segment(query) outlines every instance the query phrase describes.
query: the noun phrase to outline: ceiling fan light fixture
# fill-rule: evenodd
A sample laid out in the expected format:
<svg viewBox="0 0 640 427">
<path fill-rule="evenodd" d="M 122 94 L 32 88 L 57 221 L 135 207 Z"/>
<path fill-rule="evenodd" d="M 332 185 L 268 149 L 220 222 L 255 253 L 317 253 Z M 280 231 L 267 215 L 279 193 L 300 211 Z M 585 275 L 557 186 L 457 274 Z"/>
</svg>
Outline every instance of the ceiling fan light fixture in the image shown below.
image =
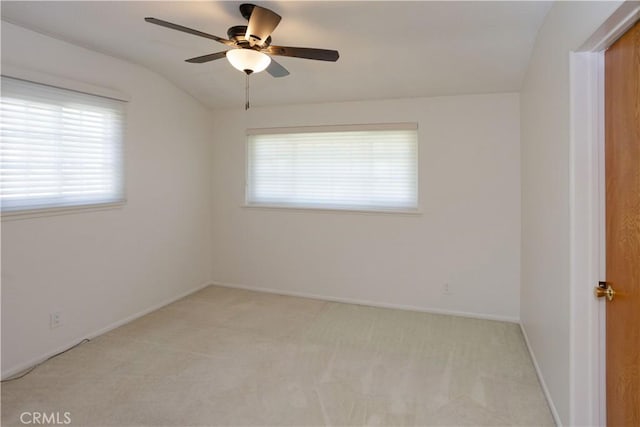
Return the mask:
<svg viewBox="0 0 640 427">
<path fill-rule="evenodd" d="M 271 59 L 268 55 L 253 49 L 238 48 L 240 49 L 233 49 L 226 52 L 226 57 L 233 67 L 248 74 L 260 72 L 264 70 L 269 66 Z"/>
</svg>

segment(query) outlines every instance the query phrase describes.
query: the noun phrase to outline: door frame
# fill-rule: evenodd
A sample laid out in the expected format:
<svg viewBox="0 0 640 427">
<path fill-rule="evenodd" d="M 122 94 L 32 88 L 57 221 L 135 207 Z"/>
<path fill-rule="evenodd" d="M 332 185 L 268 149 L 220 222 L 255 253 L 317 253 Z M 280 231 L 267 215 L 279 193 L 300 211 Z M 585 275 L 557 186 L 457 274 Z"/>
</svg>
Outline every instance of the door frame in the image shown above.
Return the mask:
<svg viewBox="0 0 640 427">
<path fill-rule="evenodd" d="M 593 287 L 606 278 L 605 237 L 604 122 L 604 52 L 640 18 L 640 1 L 627 1 L 622 4 L 588 39 L 580 48 L 570 54 L 570 268 L 570 425 L 606 425 L 606 322 L 605 302 L 593 297 Z"/>
</svg>

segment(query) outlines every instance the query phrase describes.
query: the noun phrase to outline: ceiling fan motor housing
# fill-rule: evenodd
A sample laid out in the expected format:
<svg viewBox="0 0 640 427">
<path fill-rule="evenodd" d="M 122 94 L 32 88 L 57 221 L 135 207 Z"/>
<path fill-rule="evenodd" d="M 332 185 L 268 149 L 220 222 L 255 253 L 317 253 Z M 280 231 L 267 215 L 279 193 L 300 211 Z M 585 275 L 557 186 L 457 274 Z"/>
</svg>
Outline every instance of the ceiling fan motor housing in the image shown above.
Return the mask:
<svg viewBox="0 0 640 427">
<path fill-rule="evenodd" d="M 245 37 L 247 26 L 232 26 L 227 31 L 227 35 L 230 40 L 234 41 L 237 46 L 243 48 L 248 48 L 251 46 L 249 41 L 246 40 Z M 268 47 L 271 43 L 271 35 L 266 40 L 262 48 Z"/>
</svg>

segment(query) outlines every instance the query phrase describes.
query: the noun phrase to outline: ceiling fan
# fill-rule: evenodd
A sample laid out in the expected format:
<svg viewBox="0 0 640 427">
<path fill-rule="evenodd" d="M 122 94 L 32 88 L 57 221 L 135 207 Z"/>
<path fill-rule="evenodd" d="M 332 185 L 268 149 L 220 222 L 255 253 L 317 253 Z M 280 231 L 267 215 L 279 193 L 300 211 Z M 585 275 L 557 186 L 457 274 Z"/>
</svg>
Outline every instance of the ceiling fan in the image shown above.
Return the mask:
<svg viewBox="0 0 640 427">
<path fill-rule="evenodd" d="M 279 24 L 281 16 L 270 10 L 253 4 L 242 4 L 238 7 L 243 17 L 248 20 L 248 25 L 232 26 L 227 31 L 228 40 L 220 37 L 166 21 L 151 17 L 146 17 L 145 21 L 157 25 L 213 40 L 230 47 L 231 49 L 192 58 L 185 60 L 190 63 L 205 63 L 226 57 L 233 67 L 247 74 L 247 93 L 248 95 L 248 75 L 265 70 L 273 77 L 283 77 L 289 75 L 289 71 L 280 64 L 271 58 L 271 56 L 283 56 L 335 62 L 339 57 L 338 51 L 334 50 L 298 47 L 277 46 L 271 44 L 271 34 Z M 247 95 L 247 101 L 245 108 L 249 108 Z"/>
</svg>

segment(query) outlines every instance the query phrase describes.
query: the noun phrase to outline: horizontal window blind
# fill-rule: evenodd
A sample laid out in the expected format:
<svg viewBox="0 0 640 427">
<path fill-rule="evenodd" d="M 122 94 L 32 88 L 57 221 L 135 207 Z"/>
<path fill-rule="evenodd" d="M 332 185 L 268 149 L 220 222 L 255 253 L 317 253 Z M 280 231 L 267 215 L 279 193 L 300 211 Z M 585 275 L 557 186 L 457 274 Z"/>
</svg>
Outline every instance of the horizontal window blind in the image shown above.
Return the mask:
<svg viewBox="0 0 640 427">
<path fill-rule="evenodd" d="M 333 131 L 321 132 L 316 131 L 310 132 L 249 134 L 248 141 L 247 205 L 260 205 L 340 209 L 389 210 L 409 210 L 417 208 L 417 130 L 403 127 L 397 129 Z"/>
<path fill-rule="evenodd" d="M 124 102 L 3 76 L 1 81 L 0 112 L 0 204 L 3 212 L 119 202 L 123 200 L 123 176 L 122 145 L 124 121 Z"/>
</svg>

